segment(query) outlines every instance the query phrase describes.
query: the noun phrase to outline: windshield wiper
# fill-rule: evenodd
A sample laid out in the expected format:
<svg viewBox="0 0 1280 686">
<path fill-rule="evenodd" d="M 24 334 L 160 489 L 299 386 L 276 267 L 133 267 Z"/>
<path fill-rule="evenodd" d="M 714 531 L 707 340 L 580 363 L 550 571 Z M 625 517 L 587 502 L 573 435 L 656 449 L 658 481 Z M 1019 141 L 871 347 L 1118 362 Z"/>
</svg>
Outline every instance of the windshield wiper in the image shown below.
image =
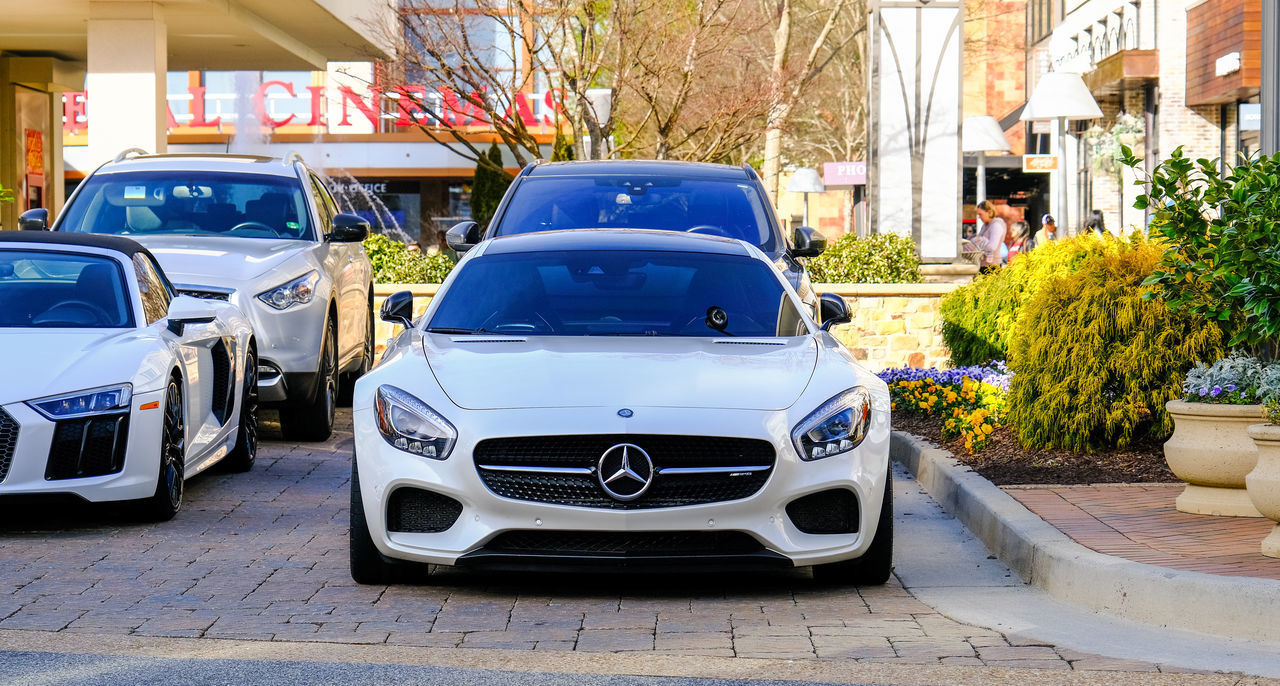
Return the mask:
<svg viewBox="0 0 1280 686">
<path fill-rule="evenodd" d="M 455 334 L 467 335 L 472 334 L 490 334 L 509 335 L 507 334 L 501 334 L 482 328 L 472 329 L 453 327 L 431 327 L 424 330 L 428 333 Z"/>
</svg>

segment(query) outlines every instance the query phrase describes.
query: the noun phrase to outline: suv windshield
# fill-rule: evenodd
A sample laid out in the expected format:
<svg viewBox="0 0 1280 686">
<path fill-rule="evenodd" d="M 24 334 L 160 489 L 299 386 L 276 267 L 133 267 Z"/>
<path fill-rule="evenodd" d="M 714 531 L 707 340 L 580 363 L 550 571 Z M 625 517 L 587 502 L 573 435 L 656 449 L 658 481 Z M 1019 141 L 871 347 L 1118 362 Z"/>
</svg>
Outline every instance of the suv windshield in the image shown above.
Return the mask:
<svg viewBox="0 0 1280 686">
<path fill-rule="evenodd" d="M 307 205 L 297 178 L 257 174 L 186 171 L 137 171 L 94 174 L 85 182 L 57 228 L 62 231 L 135 236 L 160 235 L 225 236 L 255 238 L 312 239 L 312 232 Z"/>
<path fill-rule="evenodd" d="M 115 260 L 86 254 L 0 249 L 0 327 L 91 328 L 120 328 L 133 326 L 133 318 L 120 266 Z"/>
<path fill-rule="evenodd" d="M 767 253 L 776 250 L 775 240 L 762 200 L 754 185 L 745 181 L 664 176 L 634 177 L 613 176 L 597 177 L 530 176 L 521 180 L 492 235 L 496 236 L 565 229 L 596 228 L 636 228 L 694 232 L 745 240 Z"/>
<path fill-rule="evenodd" d="M 435 333 L 496 333 L 526 335 L 705 336 L 800 336 L 809 331 L 771 266 L 754 259 L 729 255 L 652 251 L 593 251 L 583 250 L 483 255 L 465 264 L 452 280 L 426 330 Z"/>
</svg>

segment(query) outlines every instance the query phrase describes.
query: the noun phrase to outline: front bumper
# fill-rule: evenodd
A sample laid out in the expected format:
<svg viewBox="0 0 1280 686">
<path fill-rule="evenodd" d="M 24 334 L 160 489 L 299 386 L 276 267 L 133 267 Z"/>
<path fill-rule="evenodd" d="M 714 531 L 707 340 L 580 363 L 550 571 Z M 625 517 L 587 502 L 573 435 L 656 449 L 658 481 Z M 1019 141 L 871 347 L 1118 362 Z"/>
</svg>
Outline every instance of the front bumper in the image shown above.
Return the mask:
<svg viewBox="0 0 1280 686">
<path fill-rule="evenodd" d="M 65 476 L 67 468 L 67 456 L 63 455 L 59 468 L 51 469 L 50 464 L 57 423 L 51 421 L 22 403 L 9 404 L 2 407 L 18 424 L 17 438 L 8 469 L 0 483 L 0 499 L 25 499 L 35 496 L 58 496 L 73 495 L 91 502 L 119 501 L 145 498 L 154 494 L 159 468 L 159 453 L 165 389 L 133 395 L 127 426 L 127 441 L 121 470 L 113 473 L 77 478 L 49 478 Z M 140 406 L 158 400 L 160 407 L 150 410 L 139 410 Z"/>
<path fill-rule="evenodd" d="M 496 555 L 485 546 L 507 532 L 733 532 L 745 534 L 760 545 L 759 553 L 739 556 L 743 561 L 802 566 L 835 562 L 861 556 L 874 536 L 888 471 L 888 416 L 877 415 L 863 444 L 850 453 L 811 462 L 799 461 L 790 442 L 791 421 L 786 411 L 703 410 L 683 408 L 635 408 L 635 417 L 622 419 L 610 408 L 588 408 L 474 411 L 451 409 L 448 419 L 459 428 L 459 438 L 449 458 L 442 461 L 417 456 L 391 447 L 377 431 L 372 409 L 362 408 L 354 414 L 356 454 L 366 518 L 374 545 L 389 558 L 445 565 L 487 564 L 518 568 L 522 561 L 578 564 L 591 558 L 571 555 L 539 560 L 537 555 Z M 483 485 L 471 453 L 479 440 L 496 437 L 576 434 L 657 434 L 727 436 L 763 439 L 773 444 L 778 455 L 770 477 L 755 495 L 732 501 L 654 509 L 620 510 L 558 505 L 499 497 Z M 387 509 L 392 492 L 407 487 L 443 494 L 461 503 L 463 509 L 452 526 L 439 533 L 387 532 Z M 854 492 L 859 508 L 860 531 L 840 534 L 806 534 L 797 528 L 786 512 L 789 502 L 806 495 L 840 488 Z M 734 555 L 717 561 L 715 555 L 692 555 L 705 561 L 732 564 Z"/>
</svg>

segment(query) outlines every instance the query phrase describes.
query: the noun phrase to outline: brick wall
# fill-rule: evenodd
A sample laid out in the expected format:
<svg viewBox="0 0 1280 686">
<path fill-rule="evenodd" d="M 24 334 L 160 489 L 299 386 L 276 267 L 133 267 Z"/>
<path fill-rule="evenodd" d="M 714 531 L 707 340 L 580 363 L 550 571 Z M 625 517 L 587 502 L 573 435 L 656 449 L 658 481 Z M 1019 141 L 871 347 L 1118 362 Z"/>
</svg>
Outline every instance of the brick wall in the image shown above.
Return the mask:
<svg viewBox="0 0 1280 686">
<path fill-rule="evenodd" d="M 1158 133 L 1158 158 L 1166 158 L 1180 145 L 1190 159 L 1218 157 L 1220 148 L 1219 111 L 1217 106 L 1188 106 L 1186 102 L 1187 36 L 1187 7 L 1194 3 L 1184 0 L 1160 5 L 1158 33 L 1160 67 Z"/>
</svg>

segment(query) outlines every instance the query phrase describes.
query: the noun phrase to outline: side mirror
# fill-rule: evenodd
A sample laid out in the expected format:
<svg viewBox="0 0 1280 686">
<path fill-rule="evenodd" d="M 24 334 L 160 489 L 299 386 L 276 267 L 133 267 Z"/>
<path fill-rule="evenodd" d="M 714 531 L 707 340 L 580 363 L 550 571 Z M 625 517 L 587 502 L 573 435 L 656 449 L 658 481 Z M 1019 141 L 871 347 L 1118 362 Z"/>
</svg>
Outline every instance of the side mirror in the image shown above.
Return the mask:
<svg viewBox="0 0 1280 686">
<path fill-rule="evenodd" d="M 20 230 L 33 231 L 44 231 L 49 229 L 49 211 L 45 208 L 36 208 L 23 212 L 18 219 L 18 225 Z"/>
<path fill-rule="evenodd" d="M 819 255 L 825 250 L 826 244 L 825 237 L 815 229 L 801 225 L 795 229 L 791 253 L 792 257 L 811 257 Z"/>
<path fill-rule="evenodd" d="M 413 305 L 413 294 L 409 291 L 399 291 L 386 297 L 380 309 L 380 320 L 395 324 L 399 324 L 407 328 L 412 327 Z"/>
<path fill-rule="evenodd" d="M 464 221 L 453 226 L 446 233 L 446 241 L 449 247 L 459 254 L 465 253 L 480 241 L 479 235 L 479 225 L 474 221 Z"/>
<path fill-rule="evenodd" d="M 332 222 L 332 231 L 327 237 L 328 241 L 345 243 L 363 241 L 367 236 L 370 230 L 370 225 L 368 221 L 354 214 L 342 213 L 335 215 Z"/>
<path fill-rule="evenodd" d="M 209 323 L 215 320 L 217 311 L 214 305 L 209 301 L 185 295 L 178 295 L 170 304 L 167 316 L 167 330 L 178 336 L 184 335 L 185 325 Z"/>
<path fill-rule="evenodd" d="M 820 296 L 819 309 L 822 322 L 821 329 L 828 332 L 834 325 L 850 322 L 852 318 L 845 301 L 842 297 L 834 294 L 825 293 Z"/>
</svg>

